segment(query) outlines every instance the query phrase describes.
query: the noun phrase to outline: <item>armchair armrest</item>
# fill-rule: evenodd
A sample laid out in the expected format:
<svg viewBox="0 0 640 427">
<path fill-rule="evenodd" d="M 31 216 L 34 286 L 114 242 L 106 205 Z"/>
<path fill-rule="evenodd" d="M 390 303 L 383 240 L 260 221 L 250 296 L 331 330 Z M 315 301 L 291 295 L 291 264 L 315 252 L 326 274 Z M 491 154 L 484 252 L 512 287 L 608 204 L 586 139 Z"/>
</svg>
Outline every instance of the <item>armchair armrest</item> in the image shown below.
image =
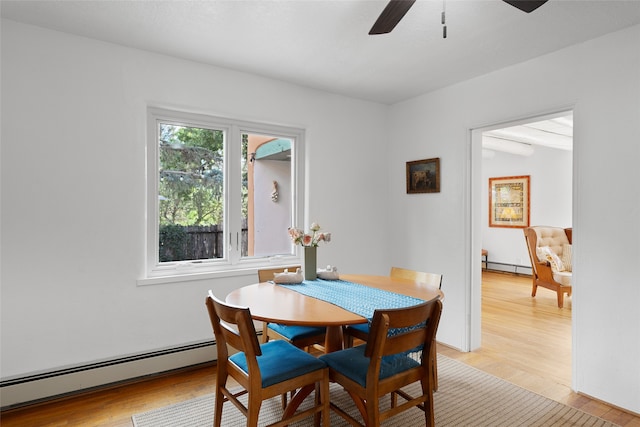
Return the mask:
<svg viewBox="0 0 640 427">
<path fill-rule="evenodd" d="M 538 278 L 540 280 L 548 282 L 554 282 L 553 276 L 553 272 L 550 263 L 547 261 L 543 262 L 535 262 L 535 266 Z"/>
</svg>

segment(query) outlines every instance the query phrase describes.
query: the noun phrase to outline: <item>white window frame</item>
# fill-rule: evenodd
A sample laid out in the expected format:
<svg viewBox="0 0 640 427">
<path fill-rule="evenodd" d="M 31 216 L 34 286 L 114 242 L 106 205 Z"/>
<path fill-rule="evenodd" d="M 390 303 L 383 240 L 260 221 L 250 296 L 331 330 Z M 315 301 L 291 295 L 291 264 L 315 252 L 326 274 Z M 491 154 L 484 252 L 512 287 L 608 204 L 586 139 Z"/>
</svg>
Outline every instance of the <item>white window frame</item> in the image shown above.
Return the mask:
<svg viewBox="0 0 640 427">
<path fill-rule="evenodd" d="M 303 224 L 304 196 L 304 129 L 233 119 L 148 106 L 147 113 L 146 178 L 147 182 L 146 200 L 146 258 L 145 277 L 138 284 L 153 284 L 168 281 L 172 282 L 200 278 L 214 277 L 221 274 L 232 274 L 243 270 L 299 263 L 301 254 L 297 247 L 292 245 L 292 254 L 263 257 L 242 257 L 239 243 L 241 230 L 241 165 L 239 161 L 241 157 L 241 134 L 246 133 L 272 135 L 291 139 L 293 143 L 292 152 L 292 225 Z M 169 262 L 159 263 L 159 217 L 158 176 L 159 172 L 158 129 L 160 122 L 165 122 L 224 131 L 224 222 L 225 226 L 224 239 L 224 257 L 218 259 Z"/>
</svg>

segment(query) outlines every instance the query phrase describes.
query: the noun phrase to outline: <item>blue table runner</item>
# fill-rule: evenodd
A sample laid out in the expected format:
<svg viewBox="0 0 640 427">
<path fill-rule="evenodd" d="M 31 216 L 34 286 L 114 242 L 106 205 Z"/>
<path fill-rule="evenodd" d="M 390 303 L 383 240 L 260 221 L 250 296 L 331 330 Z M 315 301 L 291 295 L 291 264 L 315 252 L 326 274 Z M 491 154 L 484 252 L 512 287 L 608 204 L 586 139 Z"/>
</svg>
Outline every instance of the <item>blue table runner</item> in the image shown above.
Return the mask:
<svg viewBox="0 0 640 427">
<path fill-rule="evenodd" d="M 356 283 L 340 280 L 329 280 L 318 279 L 311 281 L 305 280 L 300 284 L 277 284 L 307 296 L 313 297 L 338 306 L 372 321 L 375 309 L 391 309 L 407 307 L 423 303 L 421 299 L 371 287 Z"/>
</svg>

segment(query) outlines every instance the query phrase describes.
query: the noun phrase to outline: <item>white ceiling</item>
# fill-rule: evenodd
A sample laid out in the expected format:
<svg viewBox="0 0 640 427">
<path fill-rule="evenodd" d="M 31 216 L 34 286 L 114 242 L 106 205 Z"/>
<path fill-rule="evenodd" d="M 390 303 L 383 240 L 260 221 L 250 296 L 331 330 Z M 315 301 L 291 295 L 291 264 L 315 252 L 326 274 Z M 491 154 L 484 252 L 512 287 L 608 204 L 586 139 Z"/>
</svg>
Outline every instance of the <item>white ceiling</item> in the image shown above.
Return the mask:
<svg viewBox="0 0 640 427">
<path fill-rule="evenodd" d="M 446 0 L 448 38 L 443 40 L 440 19 L 443 0 L 418 0 L 392 33 L 370 37 L 368 31 L 386 4 L 387 0 L 303 0 L 111 1 L 15 1 L 1 0 L 1 17 L 9 19 L 124 45 L 265 76 L 348 96 L 390 104 L 557 50 L 640 22 L 640 0 L 551 0 L 529 15 L 499 0 Z"/>
<path fill-rule="evenodd" d="M 532 154 L 535 150 L 535 146 L 542 146 L 569 151 L 573 150 L 573 113 L 569 113 L 556 117 L 552 117 L 541 120 L 488 131 L 482 134 L 483 149 L 488 150 L 500 151 L 527 156 Z"/>
</svg>

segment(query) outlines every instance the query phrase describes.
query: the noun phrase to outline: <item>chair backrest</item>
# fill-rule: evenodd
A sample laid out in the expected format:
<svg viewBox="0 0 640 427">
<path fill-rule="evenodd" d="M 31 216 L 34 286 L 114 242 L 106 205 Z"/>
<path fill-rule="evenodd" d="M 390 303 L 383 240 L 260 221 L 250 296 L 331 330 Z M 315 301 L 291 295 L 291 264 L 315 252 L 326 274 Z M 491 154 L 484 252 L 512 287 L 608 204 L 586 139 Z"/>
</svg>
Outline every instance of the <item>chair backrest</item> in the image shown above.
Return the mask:
<svg viewBox="0 0 640 427">
<path fill-rule="evenodd" d="M 267 269 L 258 269 L 258 278 L 259 282 L 266 282 L 274 279 L 274 273 L 282 273 L 286 268 L 290 272 L 294 272 L 302 266 L 298 265 L 296 266 L 282 267 Z"/>
<path fill-rule="evenodd" d="M 256 383 L 260 383 L 261 376 L 257 362 L 256 357 L 262 354 L 249 309 L 250 308 L 230 305 L 220 300 L 210 290 L 205 302 L 208 310 L 212 326 L 216 340 L 218 356 L 218 363 L 226 363 L 229 356 L 229 352 L 227 345 L 237 350 L 245 353 L 249 376 L 255 378 Z"/>
<path fill-rule="evenodd" d="M 541 261 L 538 257 L 537 248 L 547 246 L 557 255 L 561 257 L 563 253 L 563 245 L 572 243 L 572 229 L 568 228 L 564 229 L 559 227 L 539 226 L 531 226 L 523 229 L 533 271 L 537 276 L 537 265 L 541 262 L 546 263 L 546 261 Z"/>
<path fill-rule="evenodd" d="M 429 273 L 412 270 L 396 267 L 391 267 L 390 276 L 400 278 L 412 280 L 441 288 L 442 282 L 442 274 Z"/>
<path fill-rule="evenodd" d="M 406 308 L 375 310 L 368 339 L 365 350 L 365 356 L 370 357 L 370 361 L 367 377 L 367 384 L 372 384 L 371 380 L 377 383 L 380 373 L 380 366 L 382 357 L 411 351 L 422 345 L 422 358 L 421 368 L 426 370 L 431 362 L 431 347 L 434 343 L 442 309 L 442 303 L 438 298 L 424 303 Z M 403 374 L 405 370 L 398 373 Z"/>
</svg>

